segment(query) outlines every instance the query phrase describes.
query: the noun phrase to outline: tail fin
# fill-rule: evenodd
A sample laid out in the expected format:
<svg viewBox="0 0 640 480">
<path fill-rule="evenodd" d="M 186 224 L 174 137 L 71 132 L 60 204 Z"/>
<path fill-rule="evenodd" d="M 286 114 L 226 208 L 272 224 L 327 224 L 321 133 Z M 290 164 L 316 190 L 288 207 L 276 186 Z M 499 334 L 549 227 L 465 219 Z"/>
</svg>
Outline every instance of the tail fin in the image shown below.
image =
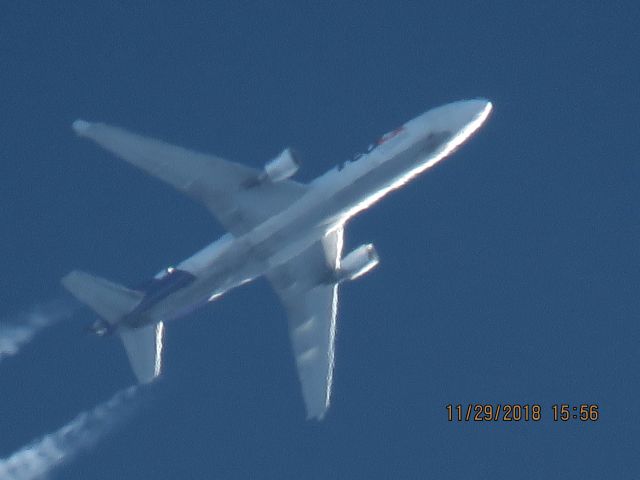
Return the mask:
<svg viewBox="0 0 640 480">
<path fill-rule="evenodd" d="M 104 279 L 79 271 L 72 271 L 61 280 L 64 287 L 80 301 L 88 306 L 110 324 L 115 326 L 120 319 L 132 311 L 142 300 L 143 294 Z M 164 326 L 160 323 L 137 328 L 131 328 L 124 324 L 118 326 L 117 331 L 121 338 L 134 373 L 140 383 L 148 383 L 160 374 L 162 346 Z"/>
</svg>

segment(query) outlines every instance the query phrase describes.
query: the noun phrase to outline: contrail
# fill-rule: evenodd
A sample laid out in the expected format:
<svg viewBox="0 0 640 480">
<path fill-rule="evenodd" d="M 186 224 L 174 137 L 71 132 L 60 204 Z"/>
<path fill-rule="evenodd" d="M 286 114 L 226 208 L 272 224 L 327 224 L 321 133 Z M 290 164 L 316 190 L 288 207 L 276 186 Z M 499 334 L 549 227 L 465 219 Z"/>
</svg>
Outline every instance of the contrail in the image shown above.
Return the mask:
<svg viewBox="0 0 640 480">
<path fill-rule="evenodd" d="M 106 402 L 89 411 L 83 412 L 77 416 L 66 425 L 55 432 L 48 434 L 29 445 L 24 447 L 5 459 L 0 460 L 0 480 L 26 480 L 39 479 L 47 476 L 55 468 L 70 460 L 76 455 L 91 448 L 107 433 L 123 419 L 125 415 L 131 411 L 132 400 L 138 390 L 138 386 L 132 386 L 117 393 Z"/>
<path fill-rule="evenodd" d="M 78 307 L 73 305 L 66 301 L 60 300 L 56 300 L 34 307 L 30 311 L 0 320 L 0 362 L 6 357 L 17 354 L 23 346 L 32 340 L 35 335 L 43 329 L 50 326 L 63 319 L 71 317 Z"/>
</svg>

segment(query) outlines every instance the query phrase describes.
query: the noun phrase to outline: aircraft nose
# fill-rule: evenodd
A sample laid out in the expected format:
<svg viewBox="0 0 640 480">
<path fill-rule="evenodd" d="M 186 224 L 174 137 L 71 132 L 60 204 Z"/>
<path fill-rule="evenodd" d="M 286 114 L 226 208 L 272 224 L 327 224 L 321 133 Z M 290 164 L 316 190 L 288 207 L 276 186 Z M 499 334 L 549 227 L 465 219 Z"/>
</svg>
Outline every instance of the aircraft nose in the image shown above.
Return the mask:
<svg viewBox="0 0 640 480">
<path fill-rule="evenodd" d="M 452 103 L 443 107 L 442 117 L 449 124 L 452 131 L 456 131 L 465 130 L 469 128 L 474 131 L 481 126 L 488 116 L 492 108 L 492 103 L 485 99 L 474 99 L 462 101 Z"/>
<path fill-rule="evenodd" d="M 432 109 L 419 118 L 418 123 L 418 127 L 421 131 L 425 131 L 430 134 L 434 132 L 448 132 L 450 138 L 455 139 L 456 145 L 462 142 L 480 127 L 488 117 L 492 109 L 492 103 L 485 99 L 474 99 L 454 102 Z"/>
<path fill-rule="evenodd" d="M 465 114 L 475 117 L 479 116 L 486 112 L 488 114 L 492 107 L 491 102 L 485 99 L 474 99 L 460 102 L 460 109 L 464 110 Z"/>
</svg>

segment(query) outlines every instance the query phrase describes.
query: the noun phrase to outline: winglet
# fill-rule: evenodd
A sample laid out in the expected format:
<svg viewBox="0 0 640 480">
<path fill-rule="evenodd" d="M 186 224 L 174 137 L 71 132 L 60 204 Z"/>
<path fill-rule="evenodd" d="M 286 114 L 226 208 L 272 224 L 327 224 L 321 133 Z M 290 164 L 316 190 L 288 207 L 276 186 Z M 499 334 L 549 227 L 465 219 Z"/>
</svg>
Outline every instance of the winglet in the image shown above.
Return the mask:
<svg viewBox="0 0 640 480">
<path fill-rule="evenodd" d="M 80 136 L 84 136 L 91 125 L 91 123 L 81 119 L 77 119 L 72 123 L 72 127 L 76 134 Z"/>
</svg>

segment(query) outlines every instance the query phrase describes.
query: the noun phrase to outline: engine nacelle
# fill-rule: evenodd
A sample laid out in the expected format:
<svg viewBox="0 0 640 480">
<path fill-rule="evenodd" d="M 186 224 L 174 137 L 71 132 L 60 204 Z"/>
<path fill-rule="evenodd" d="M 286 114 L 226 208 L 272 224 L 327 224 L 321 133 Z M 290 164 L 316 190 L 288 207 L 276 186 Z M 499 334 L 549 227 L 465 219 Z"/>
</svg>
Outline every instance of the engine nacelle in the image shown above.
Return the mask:
<svg viewBox="0 0 640 480">
<path fill-rule="evenodd" d="M 288 179 L 296 173 L 300 165 L 300 162 L 291 148 L 286 148 L 275 158 L 266 163 L 264 167 L 264 176 L 272 182 L 279 182 Z"/>
<path fill-rule="evenodd" d="M 368 272 L 378 265 L 379 261 L 379 257 L 373 244 L 365 244 L 367 245 L 362 245 L 351 252 L 341 260 L 341 265 L 337 272 L 337 281 L 354 280 Z"/>
</svg>

